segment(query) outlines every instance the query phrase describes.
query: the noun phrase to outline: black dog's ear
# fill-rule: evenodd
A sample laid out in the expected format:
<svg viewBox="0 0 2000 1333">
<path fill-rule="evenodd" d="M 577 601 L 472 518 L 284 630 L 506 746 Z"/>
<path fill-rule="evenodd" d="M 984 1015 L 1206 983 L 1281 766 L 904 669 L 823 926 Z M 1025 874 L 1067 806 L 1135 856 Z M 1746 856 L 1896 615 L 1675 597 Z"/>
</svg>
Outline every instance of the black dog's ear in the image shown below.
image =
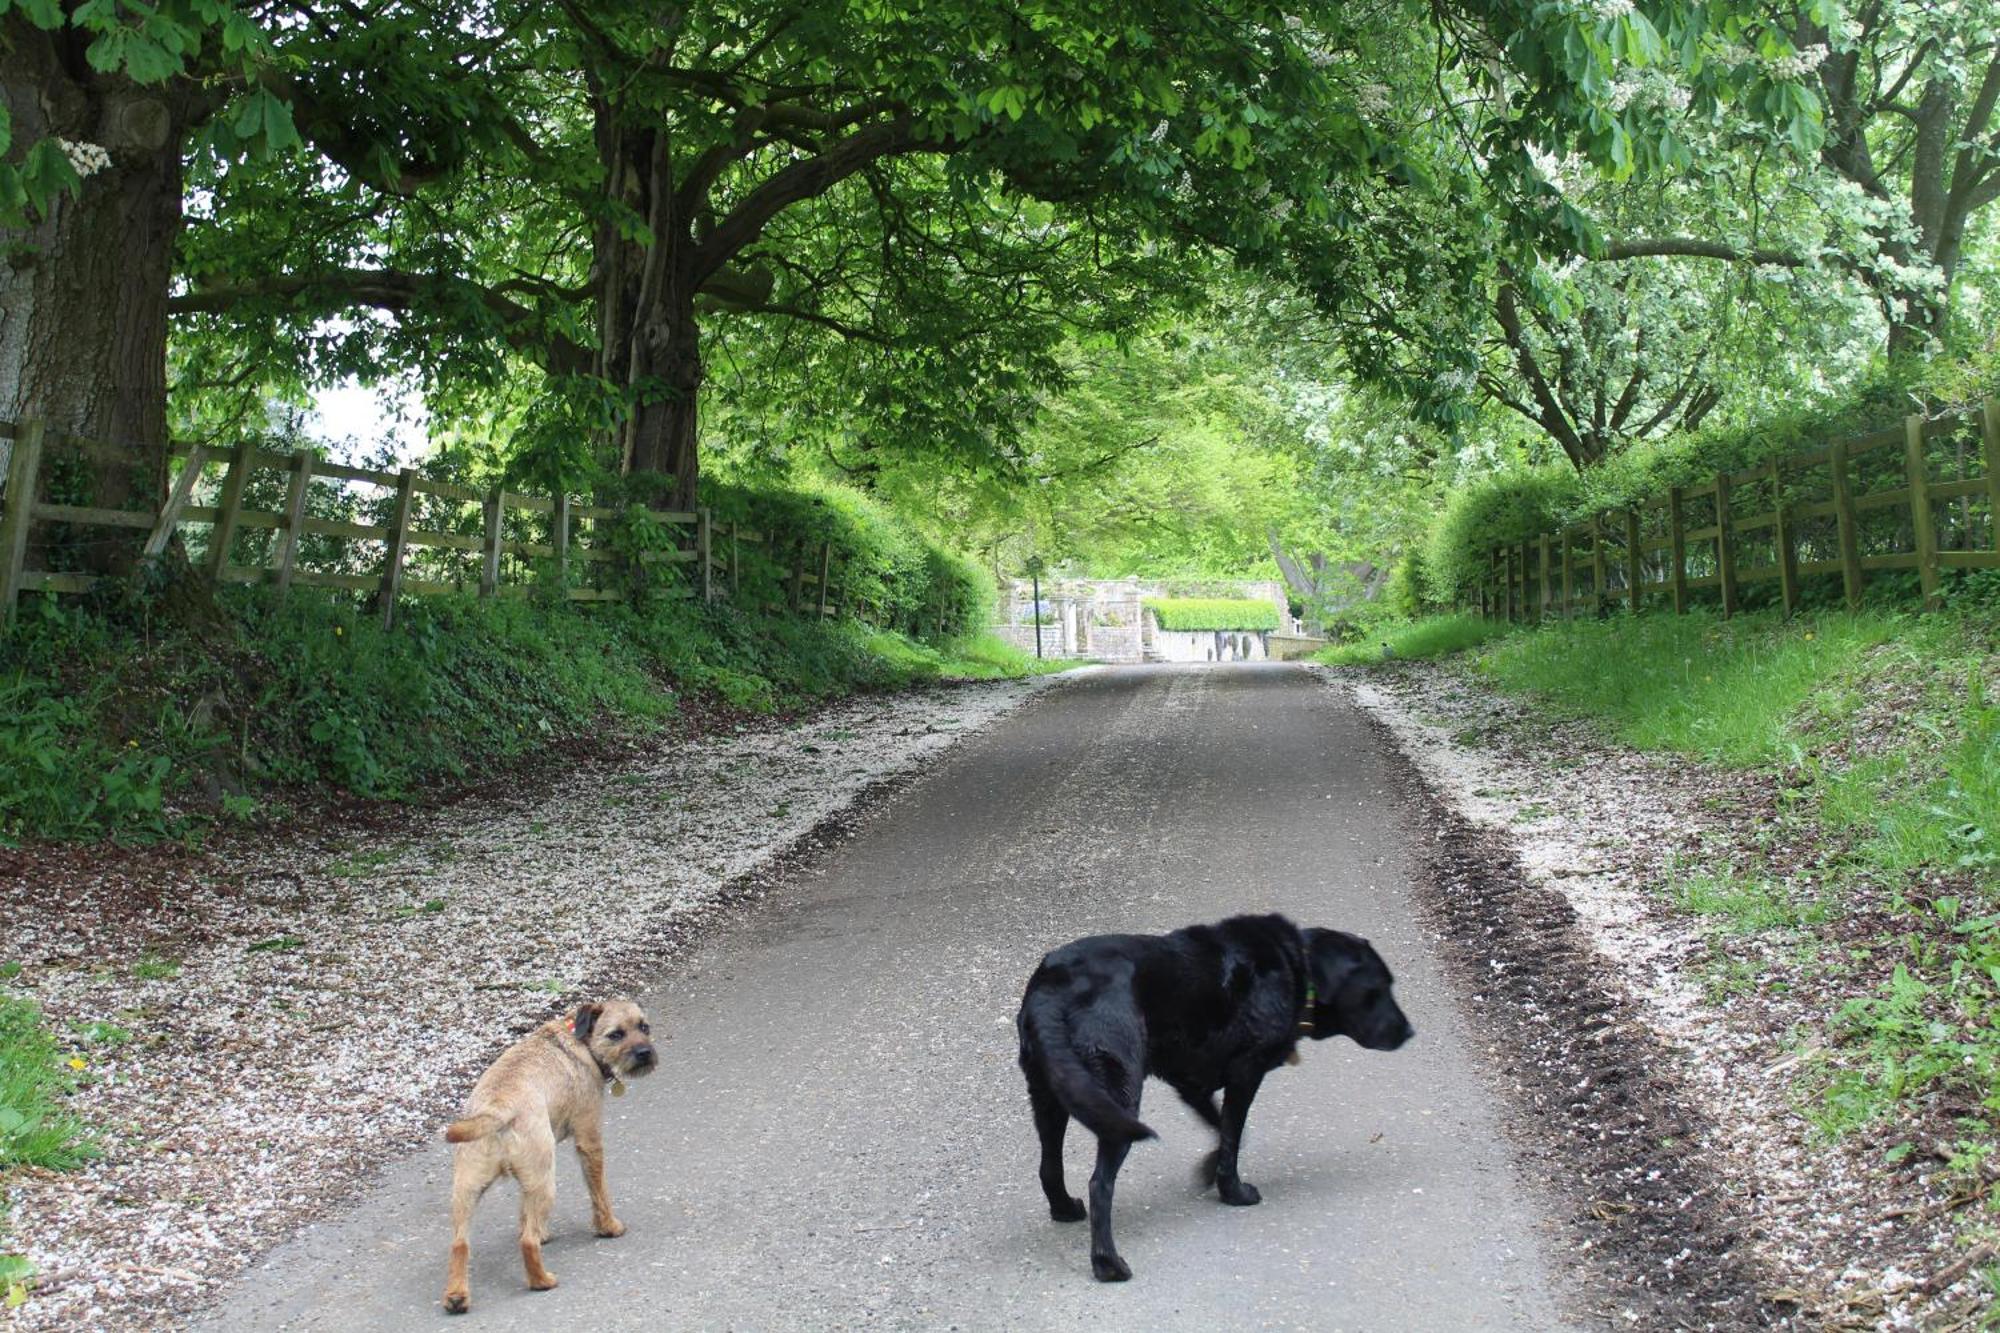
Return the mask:
<svg viewBox="0 0 2000 1333">
<path fill-rule="evenodd" d="M 603 1006 L 595 1003 L 588 1003 L 579 1006 L 571 1020 L 571 1028 L 578 1040 L 586 1044 L 590 1041 L 597 1021 L 603 1011 Z"/>
<path fill-rule="evenodd" d="M 1369 951 L 1367 941 L 1340 931 L 1320 928 L 1308 928 L 1305 933 L 1309 963 L 1319 1000 L 1323 1004 L 1336 993 L 1341 985 L 1358 966 Z"/>
</svg>

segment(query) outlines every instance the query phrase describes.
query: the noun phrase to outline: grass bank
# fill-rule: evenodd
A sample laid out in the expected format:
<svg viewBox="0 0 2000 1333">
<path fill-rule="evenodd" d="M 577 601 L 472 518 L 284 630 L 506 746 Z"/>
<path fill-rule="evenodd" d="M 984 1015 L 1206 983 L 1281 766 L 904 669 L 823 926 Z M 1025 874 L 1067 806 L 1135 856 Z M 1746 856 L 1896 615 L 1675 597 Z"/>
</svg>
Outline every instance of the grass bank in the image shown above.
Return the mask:
<svg viewBox="0 0 2000 1333">
<path fill-rule="evenodd" d="M 1454 655 L 1490 641 L 1505 632 L 1506 626 L 1475 615 L 1450 615 L 1405 622 L 1393 622 L 1374 628 L 1371 632 L 1320 651 L 1312 659 L 1327 665 L 1358 665 L 1387 660 L 1425 660 Z"/>
<path fill-rule="evenodd" d="M 1974 1168 L 2000 1151 L 2000 709 L 1993 696 L 2000 617 L 1975 607 L 1929 615 L 1884 610 L 1800 615 L 1621 615 L 1506 631 L 1455 616 L 1402 626 L 1389 637 L 1398 657 L 1462 654 L 1475 674 L 1560 716 L 1588 718 L 1633 748 L 1769 772 L 1781 797 L 1776 825 L 1755 830 L 1751 857 L 1682 866 L 1664 889 L 1678 905 L 1753 952 L 1775 948 L 1843 981 L 1848 998 L 1827 1020 L 1808 1060 L 1802 1106 L 1830 1136 L 1873 1127 L 1887 1137 L 1892 1162 L 1913 1150 L 1893 1132 L 1899 1116 L 1916 1103 L 1952 1107 L 1959 1140 L 1946 1146 L 1960 1166 Z M 1380 660 L 1364 648 L 1345 660 Z"/>
<path fill-rule="evenodd" d="M 214 820 L 249 819 L 313 792 L 335 789 L 374 799 L 400 799 L 481 774 L 552 746 L 659 730 L 693 709 L 789 712 L 829 698 L 947 678 L 1028 674 L 1032 660 L 988 637 L 931 643 L 858 622 L 699 605 L 687 600 L 582 608 L 533 600 L 424 599 L 405 606 L 391 631 L 351 598 L 300 589 L 281 604 L 256 589 L 223 589 L 215 598 L 131 595 L 110 606 L 30 599 L 13 631 L 0 636 L 0 846 L 31 839 L 195 836 Z"/>
</svg>

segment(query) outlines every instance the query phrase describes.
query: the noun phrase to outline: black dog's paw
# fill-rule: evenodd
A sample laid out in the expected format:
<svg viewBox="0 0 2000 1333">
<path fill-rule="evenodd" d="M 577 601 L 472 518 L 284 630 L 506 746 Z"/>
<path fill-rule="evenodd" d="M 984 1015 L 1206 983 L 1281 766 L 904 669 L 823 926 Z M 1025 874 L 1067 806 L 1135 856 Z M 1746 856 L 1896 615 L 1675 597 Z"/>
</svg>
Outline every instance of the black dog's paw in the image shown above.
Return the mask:
<svg viewBox="0 0 2000 1333">
<path fill-rule="evenodd" d="M 1050 1204 L 1050 1214 L 1054 1221 L 1068 1223 L 1086 1220 L 1088 1211 L 1082 1200 L 1073 1196 L 1068 1198 L 1065 1204 Z"/>
<path fill-rule="evenodd" d="M 1221 1152 L 1219 1148 L 1205 1155 L 1198 1163 L 1195 1170 L 1195 1179 L 1200 1188 L 1205 1189 L 1215 1186 L 1217 1182 Z"/>
<path fill-rule="evenodd" d="M 1256 1206 L 1261 1200 L 1261 1193 L 1253 1186 L 1245 1182 L 1237 1181 L 1221 1185 L 1220 1192 L 1221 1201 L 1232 1206 Z"/>
<path fill-rule="evenodd" d="M 1106 1255 L 1092 1254 L 1093 1274 L 1098 1280 L 1108 1282 L 1120 1282 L 1129 1280 L 1133 1274 L 1128 1264 L 1116 1255 Z"/>
</svg>

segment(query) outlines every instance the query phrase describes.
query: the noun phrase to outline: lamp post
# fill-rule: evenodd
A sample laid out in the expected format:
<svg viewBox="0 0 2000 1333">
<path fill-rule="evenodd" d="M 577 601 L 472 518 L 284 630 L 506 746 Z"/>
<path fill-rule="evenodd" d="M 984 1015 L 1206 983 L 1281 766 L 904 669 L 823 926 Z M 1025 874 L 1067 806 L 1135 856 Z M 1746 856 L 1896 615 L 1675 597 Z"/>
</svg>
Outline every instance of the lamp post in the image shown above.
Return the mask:
<svg viewBox="0 0 2000 1333">
<path fill-rule="evenodd" d="M 1042 624 L 1042 611 L 1039 590 L 1039 575 L 1045 565 L 1042 558 L 1038 555 L 1028 558 L 1027 569 L 1031 576 L 1032 596 L 1032 613 L 1035 627 L 1036 655 L 1038 659 L 1043 659 Z"/>
</svg>

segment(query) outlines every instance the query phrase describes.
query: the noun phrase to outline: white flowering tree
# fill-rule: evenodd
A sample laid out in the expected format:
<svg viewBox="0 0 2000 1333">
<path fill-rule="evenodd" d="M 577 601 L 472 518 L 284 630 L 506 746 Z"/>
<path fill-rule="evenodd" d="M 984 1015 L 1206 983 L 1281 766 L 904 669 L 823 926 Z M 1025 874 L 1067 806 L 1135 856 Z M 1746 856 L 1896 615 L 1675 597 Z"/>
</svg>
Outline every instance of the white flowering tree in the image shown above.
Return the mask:
<svg viewBox="0 0 2000 1333">
<path fill-rule="evenodd" d="M 1714 59 L 1810 85 L 1823 109 L 1821 136 L 1793 144 L 1801 161 L 1771 155 L 1763 138 L 1726 123 L 1739 164 L 1732 170 L 1736 188 L 1690 232 L 1611 233 L 1600 257 L 1622 263 L 1666 256 L 1715 260 L 1809 273 L 1834 271 L 1865 287 L 1880 311 L 1885 346 L 1892 355 L 1930 352 L 1947 336 L 1954 286 L 1962 270 L 1975 217 L 2000 197 L 2000 7 L 1991 0 L 1868 0 L 1854 5 L 1766 5 L 1761 16 L 1783 43 L 1719 42 Z M 1645 96 L 1641 82 L 1622 84 Z"/>
</svg>

